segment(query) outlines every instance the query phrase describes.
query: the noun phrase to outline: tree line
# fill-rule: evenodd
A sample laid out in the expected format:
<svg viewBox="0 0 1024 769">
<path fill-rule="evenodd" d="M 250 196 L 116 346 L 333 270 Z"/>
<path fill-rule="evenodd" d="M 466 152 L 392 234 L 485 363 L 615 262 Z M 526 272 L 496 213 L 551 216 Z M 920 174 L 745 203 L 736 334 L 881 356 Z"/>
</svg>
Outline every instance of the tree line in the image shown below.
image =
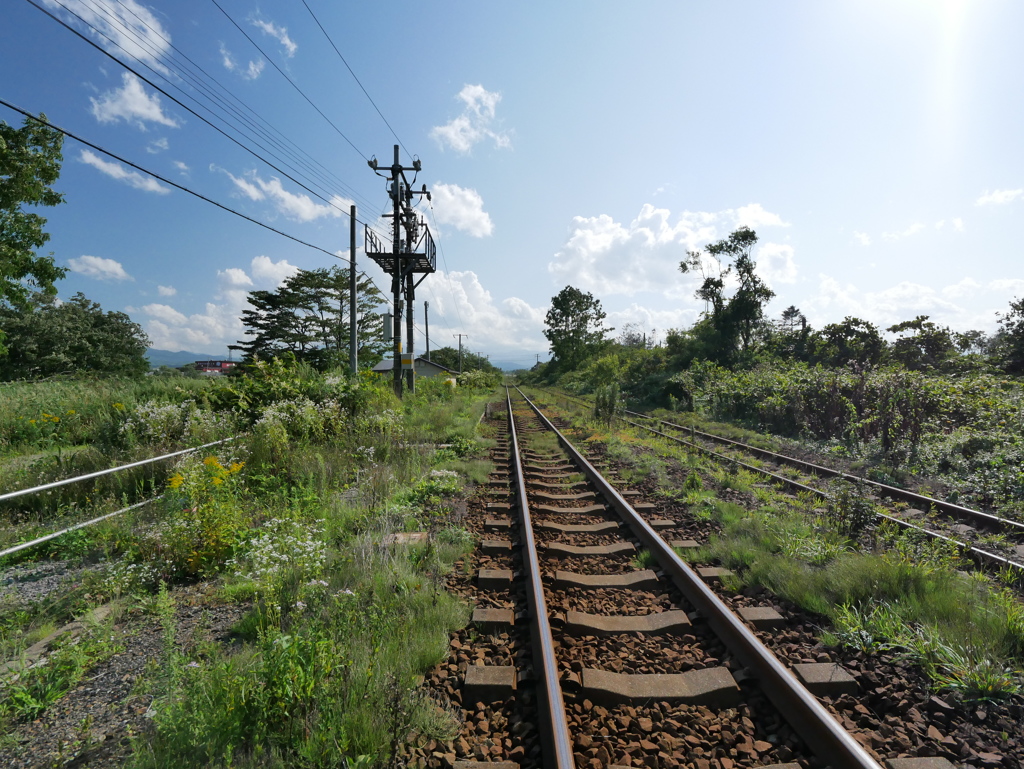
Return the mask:
<svg viewBox="0 0 1024 769">
<path fill-rule="evenodd" d="M 683 274 L 699 274 L 702 280 L 694 295 L 704 303 L 704 310 L 691 328 L 667 330 L 663 345 L 631 323 L 615 338 L 604 324 L 606 315 L 598 298 L 569 285 L 554 297 L 544 322 L 553 359 L 539 367 L 538 374 L 552 381 L 610 352 L 661 346 L 667 368 L 682 371 L 704 360 L 729 368 L 746 368 L 772 360 L 798 361 L 828 367 L 898 365 L 909 370 L 948 373 L 995 370 L 1010 374 L 1024 374 L 1024 299 L 1014 299 L 1007 311 L 998 315 L 999 330 L 991 336 L 977 330 L 958 332 L 935 323 L 925 314 L 882 329 L 867 320 L 851 316 L 814 330 L 797 306 L 789 306 L 776 318 L 766 318 L 764 309 L 776 293 L 757 275 L 753 249 L 758 235 L 744 226 L 702 251 L 689 251 L 678 267 Z M 882 331 L 895 336 L 889 342 Z"/>
</svg>

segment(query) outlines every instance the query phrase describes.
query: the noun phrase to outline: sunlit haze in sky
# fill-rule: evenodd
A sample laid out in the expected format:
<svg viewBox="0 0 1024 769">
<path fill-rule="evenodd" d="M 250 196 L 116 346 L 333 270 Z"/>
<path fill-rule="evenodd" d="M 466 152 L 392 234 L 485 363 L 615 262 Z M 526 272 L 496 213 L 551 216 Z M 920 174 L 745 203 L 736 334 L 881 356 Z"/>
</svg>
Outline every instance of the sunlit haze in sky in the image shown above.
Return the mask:
<svg viewBox="0 0 1024 769">
<path fill-rule="evenodd" d="M 1024 45 L 1024 4 L 1007 0 L 859 0 L 855 2 L 558 2 L 341 3 L 316 0 L 297 2 L 257 4 L 246 0 L 6 0 L 0 24 L 0 97 L 139 165 L 348 260 L 348 206 L 355 201 L 359 219 L 386 233 L 387 185 L 365 163 L 371 155 L 388 164 L 400 139 L 403 163 L 418 155 L 434 207 L 420 206 L 439 242 L 438 269 L 418 289 L 417 326 L 429 300 L 431 347 L 456 344 L 452 334 L 498 363 L 528 365 L 548 357 L 542 322 L 552 296 L 568 284 L 595 294 L 615 328 L 636 322 L 655 335 L 692 324 L 703 307 L 692 295 L 698 278 L 678 272 L 685 254 L 748 224 L 759 233 L 758 269 L 776 293 L 769 315 L 796 304 L 816 328 L 854 314 L 884 327 L 923 314 L 958 330 L 995 330 L 998 313 L 1024 293 L 1020 254 L 1024 198 Z M 239 317 L 250 289 L 273 288 L 295 271 L 340 263 L 217 208 L 69 139 L 58 187 L 68 202 L 44 211 L 56 261 L 71 270 L 59 289 L 65 298 L 77 291 L 142 323 L 156 348 L 221 356 L 243 333 Z M 277 131 L 255 151 L 317 192 L 313 195 L 103 54 L 107 51 L 205 116 L 246 105 Z M 249 130 L 228 113 L 210 120 L 244 143 Z M 389 279 L 359 252 L 360 266 L 385 290 Z M 71 25 L 98 49 L 34 7 L 34 3 Z M 22 116 L 0 106 L 0 120 L 21 126 Z M 214 113 L 204 93 L 208 76 L 216 81 Z M 317 18 L 363 86 L 357 82 L 316 22 Z"/>
</svg>

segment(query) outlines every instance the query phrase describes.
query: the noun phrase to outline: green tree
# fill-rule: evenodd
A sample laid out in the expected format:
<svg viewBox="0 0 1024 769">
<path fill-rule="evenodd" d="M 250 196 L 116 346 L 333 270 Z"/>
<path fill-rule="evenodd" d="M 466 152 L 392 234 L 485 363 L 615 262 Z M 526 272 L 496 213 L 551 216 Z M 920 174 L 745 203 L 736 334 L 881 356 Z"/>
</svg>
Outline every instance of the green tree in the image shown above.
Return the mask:
<svg viewBox="0 0 1024 769">
<path fill-rule="evenodd" d="M 605 334 L 615 329 L 604 328 L 602 323 L 606 316 L 599 301 L 588 292 L 583 292 L 571 286 L 565 286 L 552 300 L 552 304 L 545 317 L 546 328 L 544 334 L 550 344 L 555 370 L 561 372 L 573 370 L 601 348 L 605 340 Z"/>
<path fill-rule="evenodd" d="M 28 307 L 32 294 L 38 292 L 51 296 L 56 294 L 54 283 L 65 275 L 66 270 L 56 266 L 52 256 L 37 256 L 35 250 L 43 246 L 51 237 L 43 229 L 47 219 L 25 210 L 25 206 L 55 206 L 64 201 L 64 196 L 51 188 L 59 177 L 61 162 L 62 134 L 41 124 L 33 118 L 27 118 L 22 128 L 16 128 L 0 121 L 0 307 Z M 6 351 L 4 340 L 0 333 L 0 355 Z"/>
<path fill-rule="evenodd" d="M 150 341 L 140 326 L 123 312 L 104 312 L 99 304 L 78 293 L 67 302 L 59 302 L 52 296 L 39 292 L 31 296 L 26 307 L 7 307 L 0 309 L 0 325 L 10 341 L 10 353 L 0 359 L 0 379 L 39 378 L 61 374 L 92 373 L 133 376 L 141 375 L 149 370 L 149 363 L 145 356 Z"/>
<path fill-rule="evenodd" d="M 998 322 L 1000 327 L 993 342 L 993 356 L 1000 367 L 1009 374 L 1024 374 L 1024 299 L 1016 299 L 1011 302 L 1009 311 L 1005 313 L 1000 313 Z"/>
<path fill-rule="evenodd" d="M 704 280 L 694 295 L 705 302 L 705 317 L 710 321 L 699 330 L 711 338 L 696 346 L 710 349 L 713 360 L 724 363 L 732 363 L 738 355 L 750 351 L 758 327 L 763 318 L 764 307 L 776 294 L 756 273 L 756 263 L 751 253 L 758 239 L 755 231 L 747 227 L 740 227 L 726 238 L 708 246 L 706 251 L 687 251 L 687 258 L 680 263 L 679 268 L 682 273 L 699 272 Z M 737 285 L 732 294 L 727 294 L 726 285 L 729 278 L 734 276 Z"/>
<path fill-rule="evenodd" d="M 501 371 L 484 356 L 463 348 L 462 355 L 462 372 L 481 371 L 496 373 Z M 431 362 L 438 364 L 454 371 L 459 371 L 459 350 L 450 346 L 431 350 L 430 357 Z"/>
<path fill-rule="evenodd" d="M 258 290 L 250 292 L 248 298 L 251 309 L 243 310 L 242 320 L 250 340 L 240 340 L 229 348 L 243 351 L 246 360 L 272 358 L 284 353 L 292 353 L 298 359 L 322 369 L 347 363 L 349 339 L 349 268 L 333 267 L 299 271 L 288 279 L 275 291 Z M 386 346 L 382 339 L 383 323 L 380 315 L 374 312 L 384 299 L 368 277 L 361 277 L 357 283 L 357 322 L 360 364 L 378 362 Z"/>
<path fill-rule="evenodd" d="M 885 329 L 891 333 L 902 334 L 890 346 L 888 352 L 889 358 L 912 370 L 937 370 L 957 354 L 957 344 L 954 334 L 949 328 L 938 326 L 929 320 L 929 316 L 921 315 L 912 320 L 899 323 Z"/>
<path fill-rule="evenodd" d="M 829 366 L 838 367 L 853 362 L 860 364 L 877 364 L 882 358 L 886 348 L 886 344 L 877 327 L 867 321 L 849 315 L 840 323 L 827 325 L 813 336 L 814 360 Z"/>
</svg>

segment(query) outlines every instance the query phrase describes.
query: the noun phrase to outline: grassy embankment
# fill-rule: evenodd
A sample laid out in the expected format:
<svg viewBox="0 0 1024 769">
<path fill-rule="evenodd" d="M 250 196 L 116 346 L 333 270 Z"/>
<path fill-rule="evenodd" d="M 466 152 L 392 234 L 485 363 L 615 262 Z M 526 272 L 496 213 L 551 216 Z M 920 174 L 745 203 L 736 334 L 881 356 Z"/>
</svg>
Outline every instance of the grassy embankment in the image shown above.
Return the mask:
<svg viewBox="0 0 1024 769">
<path fill-rule="evenodd" d="M 123 611 L 147 611 L 161 619 L 167 640 L 163 656 L 143 685 L 155 698 L 152 730 L 136 738 L 135 763 L 141 766 L 357 766 L 386 766 L 410 731 L 442 737 L 456 729 L 452 715 L 423 699 L 415 679 L 446 653 L 448 632 L 466 621 L 469 609 L 443 590 L 443 575 L 473 543 L 458 521 L 456 500 L 466 480 L 486 477 L 477 427 L 486 393 L 424 385 L 420 393 L 400 404 L 376 376 L 355 380 L 280 366 L 269 366 L 206 397 L 196 408 L 246 432 L 245 440 L 175 463 L 154 527 L 119 526 L 116 534 L 92 539 L 86 550 L 104 549 L 118 559 L 114 568 L 84 572 L 59 599 L 0 609 L 7 657 L 64 616 L 115 598 Z M 185 650 L 175 644 L 173 585 L 196 582 L 214 586 L 214 602 L 241 602 L 248 608 L 231 647 L 207 643 Z M 100 646 L 59 674 L 27 674 L 4 692 L 0 713 L 9 724 L 37 715 L 99 659 L 117 650 Z M 416 530 L 430 533 L 425 544 L 407 547 L 384 544 L 389 534 Z M 134 419 L 142 412 L 124 405 Z M 437 451 L 433 443 L 452 445 Z"/>
</svg>

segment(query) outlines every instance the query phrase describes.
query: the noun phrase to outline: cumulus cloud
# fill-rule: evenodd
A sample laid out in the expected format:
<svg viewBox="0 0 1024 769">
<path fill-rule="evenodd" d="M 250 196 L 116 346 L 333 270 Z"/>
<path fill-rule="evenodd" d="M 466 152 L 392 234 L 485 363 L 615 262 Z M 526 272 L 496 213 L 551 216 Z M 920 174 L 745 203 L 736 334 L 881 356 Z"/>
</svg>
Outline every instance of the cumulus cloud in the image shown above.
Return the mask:
<svg viewBox="0 0 1024 769">
<path fill-rule="evenodd" d="M 163 297 L 169 297 L 177 295 L 177 289 L 171 286 L 158 285 L 158 294 Z"/>
<path fill-rule="evenodd" d="M 130 186 L 145 191 L 160 194 L 169 194 L 170 189 L 160 184 L 153 178 L 126 168 L 119 163 L 105 161 L 90 150 L 81 150 L 80 160 L 114 179 L 124 182 Z"/>
<path fill-rule="evenodd" d="M 80 257 L 69 259 L 69 266 L 72 272 L 100 280 L 125 281 L 131 281 L 135 279 L 127 273 L 120 262 L 112 259 L 88 255 L 84 255 Z"/>
<path fill-rule="evenodd" d="M 794 258 L 794 248 L 789 245 L 768 242 L 762 245 L 756 254 L 757 272 L 769 285 L 790 284 L 796 282 L 797 268 Z"/>
<path fill-rule="evenodd" d="M 812 325 L 819 326 L 836 321 L 848 315 L 863 318 L 883 328 L 919 315 L 928 315 L 932 321 L 962 331 L 978 329 L 990 332 L 995 331 L 996 313 L 990 309 L 978 311 L 979 307 L 1005 307 L 1014 296 L 1024 291 L 1024 279 L 1012 278 L 994 279 L 983 284 L 970 277 L 965 277 L 956 283 L 939 288 L 908 281 L 876 291 L 865 291 L 852 284 L 843 284 L 832 277 L 820 273 L 817 293 L 802 306 Z"/>
<path fill-rule="evenodd" d="M 352 201 L 338 196 L 333 197 L 330 204 L 319 204 L 307 195 L 288 192 L 277 177 L 272 177 L 268 180 L 262 179 L 256 171 L 251 171 L 239 178 L 224 169 L 211 165 L 211 170 L 221 170 L 231 179 L 238 191 L 253 201 L 262 201 L 267 200 L 273 204 L 278 212 L 291 219 L 301 222 L 309 222 L 325 217 L 337 218 L 352 205 Z"/>
<path fill-rule="evenodd" d="M 261 58 L 254 61 L 251 59 L 245 67 L 240 66 L 226 47 L 221 43 L 220 50 L 223 66 L 229 71 L 239 74 L 243 78 L 247 80 L 255 80 L 261 75 L 265 65 L 265 61 Z"/>
<path fill-rule="evenodd" d="M 905 230 L 897 232 L 883 232 L 881 237 L 885 240 L 890 241 L 895 241 L 915 235 L 925 229 L 924 223 L 916 222 L 912 224 Z"/>
<path fill-rule="evenodd" d="M 92 115 L 101 123 L 114 123 L 122 120 L 143 130 L 147 128 L 147 123 L 154 123 L 168 127 L 178 127 L 178 122 L 164 113 L 159 97 L 155 94 L 147 93 L 141 80 L 133 73 L 125 72 L 122 76 L 123 87 L 102 93 L 99 98 L 90 98 Z"/>
<path fill-rule="evenodd" d="M 483 210 L 483 199 L 476 190 L 452 184 L 436 183 L 432 191 L 435 215 L 439 224 L 449 224 L 475 237 L 483 237 L 491 235 L 493 231 L 493 223 L 488 213 Z"/>
<path fill-rule="evenodd" d="M 432 332 L 440 321 L 446 318 L 449 325 L 459 322 L 459 329 L 469 332 L 469 347 L 473 350 L 535 352 L 547 349 L 548 343 L 542 333 L 547 307 L 534 307 L 516 296 L 497 300 L 481 283 L 474 271 L 455 271 L 448 273 L 439 270 L 419 289 L 430 302 L 431 324 Z M 444 346 L 447 342 L 437 342 L 432 334 L 432 347 Z"/>
<path fill-rule="evenodd" d="M 290 58 L 294 56 L 297 50 L 297 46 L 289 36 L 286 28 L 275 24 L 271 22 L 257 18 L 251 18 L 250 23 L 268 35 L 276 39 L 283 47 L 286 55 Z"/>
<path fill-rule="evenodd" d="M 135 0 L 43 0 L 44 4 L 73 26 L 94 38 L 98 45 L 119 56 L 127 54 L 128 58 L 141 61 L 165 74 L 169 72 L 161 61 L 171 48 L 171 34 L 160 22 L 157 16 L 146 7 Z"/>
<path fill-rule="evenodd" d="M 154 141 L 149 144 L 146 149 L 149 154 L 157 154 L 168 149 L 169 149 L 169 143 L 167 137 L 162 138 Z"/>
<path fill-rule="evenodd" d="M 953 218 L 952 222 L 954 230 L 958 232 L 964 232 L 964 224 L 962 218 Z"/>
<path fill-rule="evenodd" d="M 247 270 L 240 267 L 233 267 L 218 271 L 213 295 L 200 312 L 187 314 L 169 305 L 156 303 L 145 305 L 140 309 L 148 318 L 142 323 L 155 348 L 175 351 L 185 349 L 217 354 L 228 345 L 245 338 L 241 315 L 248 306 L 248 292 L 256 288 L 272 290 L 278 287 L 283 280 L 299 269 L 284 259 L 275 262 L 265 255 L 252 258 Z"/>
<path fill-rule="evenodd" d="M 854 231 L 853 235 L 859 244 L 866 247 L 871 245 L 872 241 L 868 234 L 861 232 Z"/>
<path fill-rule="evenodd" d="M 190 167 L 182 161 L 173 161 L 173 166 L 183 175 L 187 176 L 190 171 Z"/>
<path fill-rule="evenodd" d="M 987 191 L 976 200 L 975 206 L 996 205 L 1003 205 L 1014 201 L 1024 196 L 1024 189 L 1004 189 L 1002 190 Z"/>
<path fill-rule="evenodd" d="M 669 210 L 645 204 L 636 219 L 625 225 L 606 215 L 573 218 L 567 241 L 548 265 L 549 273 L 558 279 L 603 296 L 618 294 L 632 295 L 641 291 L 650 291 L 681 298 L 691 293 L 693 280 L 681 275 L 678 269 L 688 250 L 694 250 L 723 237 L 744 224 L 759 222 L 761 227 L 786 226 L 780 216 L 766 211 L 758 204 L 715 212 L 682 212 L 674 217 Z M 770 255 L 776 264 L 772 269 L 779 277 L 786 278 L 792 266 L 792 248 L 774 245 Z M 754 256 L 768 246 L 764 243 Z"/>
<path fill-rule="evenodd" d="M 261 255 L 254 258 L 251 263 L 251 270 L 254 281 L 265 288 L 276 288 L 288 278 L 298 272 L 299 268 L 283 259 L 274 263 L 269 257 Z"/>
<path fill-rule="evenodd" d="M 496 108 L 502 97 L 500 92 L 489 92 L 480 85 L 467 85 L 456 96 L 464 104 L 462 113 L 445 125 L 434 127 L 429 134 L 443 147 L 447 146 L 462 154 L 469 153 L 476 144 L 486 139 L 492 140 L 497 148 L 507 148 L 511 146 L 511 138 L 507 132 L 495 130 Z"/>
</svg>

